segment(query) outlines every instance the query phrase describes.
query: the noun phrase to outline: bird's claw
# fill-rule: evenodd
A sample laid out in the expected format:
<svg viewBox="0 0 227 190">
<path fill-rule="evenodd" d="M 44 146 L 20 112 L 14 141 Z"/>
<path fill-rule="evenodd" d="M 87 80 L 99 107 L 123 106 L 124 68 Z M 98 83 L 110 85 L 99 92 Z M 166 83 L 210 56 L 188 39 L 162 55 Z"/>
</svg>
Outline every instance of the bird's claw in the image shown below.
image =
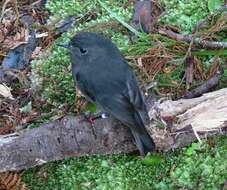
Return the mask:
<svg viewBox="0 0 227 190">
<path fill-rule="evenodd" d="M 90 123 L 91 126 L 94 127 L 95 119 L 95 118 L 94 114 L 93 114 L 89 112 L 90 113 L 85 113 L 85 117 L 88 123 Z"/>
<path fill-rule="evenodd" d="M 94 127 L 95 120 L 100 119 L 104 119 L 109 117 L 110 116 L 106 113 L 100 113 L 94 114 L 90 112 L 84 112 L 85 120 L 86 121 L 90 123 L 92 127 L 93 125 Z"/>
<path fill-rule="evenodd" d="M 87 121 L 89 124 L 90 122 L 90 124 L 92 128 L 92 132 L 96 140 L 97 137 L 95 131 L 95 120 L 99 119 L 103 119 L 108 117 L 108 114 L 104 113 L 92 114 L 94 113 L 88 112 L 84 112 L 85 120 L 81 120 L 83 121 Z"/>
</svg>

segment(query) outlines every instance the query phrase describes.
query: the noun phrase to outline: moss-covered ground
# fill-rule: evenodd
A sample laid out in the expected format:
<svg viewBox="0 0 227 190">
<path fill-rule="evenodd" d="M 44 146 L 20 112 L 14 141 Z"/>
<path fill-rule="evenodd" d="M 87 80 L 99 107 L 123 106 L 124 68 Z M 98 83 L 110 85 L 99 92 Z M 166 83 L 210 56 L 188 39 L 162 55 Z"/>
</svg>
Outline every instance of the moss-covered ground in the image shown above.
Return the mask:
<svg viewBox="0 0 227 190">
<path fill-rule="evenodd" d="M 150 155 L 144 159 L 134 155 L 94 156 L 78 158 L 72 158 L 61 161 L 48 163 L 42 166 L 27 170 L 23 172 L 23 179 L 30 189 L 52 190 L 53 189 L 60 190 L 89 189 L 108 190 L 112 189 L 127 190 L 174 189 L 219 190 L 227 180 L 227 137 L 215 137 L 201 144 L 195 143 L 178 151 Z M 88 22 L 76 25 L 76 27 L 63 35 L 58 41 L 62 41 L 67 40 L 78 31 L 83 30 L 102 32 L 111 38 L 118 46 L 125 56 L 142 54 L 154 45 L 152 40 L 157 38 L 157 36 L 148 36 L 144 34 L 145 38 L 132 43 L 129 39 L 129 33 L 124 27 L 114 20 L 104 8 L 96 1 L 91 1 L 65 0 L 63 1 L 53 0 L 48 2 L 46 7 L 51 13 L 50 22 L 56 19 L 62 19 L 69 15 L 83 15 L 90 10 L 96 13 L 97 18 Z M 54 45 L 48 55 L 40 55 L 38 59 L 33 62 L 32 70 L 43 80 L 41 96 L 52 106 L 51 109 L 56 108 L 63 104 L 73 107 L 75 102 L 75 93 L 70 68 L 69 56 L 67 51 Z M 200 1 L 196 0 L 188 1 L 163 0 L 162 2 L 166 7 L 166 14 L 159 22 L 179 26 L 183 33 L 190 33 L 192 28 L 196 22 L 207 15 L 209 11 L 208 1 Z M 162 72 L 157 75 L 155 80 L 159 82 L 159 87 L 169 87 L 178 88 L 177 83 L 181 83 L 182 66 L 178 66 L 173 72 Z M 132 4 L 123 8 L 128 1 L 124 0 L 111 0 L 109 1 L 104 1 L 111 11 L 116 14 L 125 21 L 129 22 L 133 12 Z M 209 54 L 204 58 L 204 64 L 208 66 L 213 56 Z M 160 39 L 169 44 L 176 42 L 166 39 Z M 176 55 L 175 58 L 180 60 L 185 55 Z M 112 21 L 117 23 L 117 28 L 115 24 L 110 24 Z M 51 108 L 43 107 L 44 111 Z M 49 120 L 46 117 L 44 121 Z M 102 27 L 95 27 L 102 25 Z"/>
<path fill-rule="evenodd" d="M 128 190 L 135 189 L 141 190 L 160 189 L 164 190 L 186 188 L 186 189 L 209 190 L 218 190 L 224 183 L 227 177 L 227 140 L 225 137 L 210 140 L 210 144 L 205 143 L 201 145 L 197 143 L 191 145 L 191 146 L 178 151 L 151 155 L 143 159 L 137 156 L 131 155 L 99 156 L 94 156 L 78 158 L 72 158 L 64 160 L 45 164 L 44 166 L 34 168 L 28 170 L 23 173 L 23 178 L 26 184 L 32 189 L 37 190 L 41 189 L 46 190 L 54 189 L 65 190 L 72 190 L 76 189 L 80 190 L 87 189 L 108 190 L 112 189 L 121 190 Z"/>
</svg>

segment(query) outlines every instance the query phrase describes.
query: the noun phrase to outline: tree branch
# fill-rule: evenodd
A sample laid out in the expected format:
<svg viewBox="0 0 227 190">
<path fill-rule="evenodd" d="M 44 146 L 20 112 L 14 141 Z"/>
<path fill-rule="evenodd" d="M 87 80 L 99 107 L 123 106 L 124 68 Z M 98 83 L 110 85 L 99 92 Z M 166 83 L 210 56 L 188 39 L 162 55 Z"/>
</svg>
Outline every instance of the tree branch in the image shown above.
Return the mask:
<svg viewBox="0 0 227 190">
<path fill-rule="evenodd" d="M 126 127 L 122 127 L 117 121 L 111 118 L 99 120 L 95 120 L 95 126 L 94 131 L 88 122 L 80 122 L 85 118 L 78 116 L 79 117 L 67 116 L 60 120 L 52 122 L 33 129 L 22 131 L 23 132 L 8 135 L 0 136 L 0 172 L 11 170 L 18 170 L 42 164 L 51 160 L 57 160 L 72 156 L 79 156 L 99 154 L 115 154 L 123 152 L 128 153 L 136 150 L 135 146 L 132 142 L 132 138 Z"/>
<path fill-rule="evenodd" d="M 95 121 L 95 128 L 93 128 L 86 122 L 82 121 L 83 117 L 79 116 L 75 117 L 71 116 L 66 116 L 60 120 L 52 122 L 48 124 L 44 124 L 38 128 L 23 131 L 13 134 L 0 136 L 0 172 L 25 169 L 36 165 L 40 165 L 48 161 L 57 160 L 72 156 L 81 156 L 99 154 L 108 154 L 129 153 L 136 150 L 136 146 L 134 145 L 132 136 L 127 127 L 123 127 L 119 122 L 111 118 L 98 120 Z M 156 143 L 157 149 L 165 151 L 185 146 L 198 139 L 217 134 L 222 135 L 227 133 L 227 88 L 210 93 L 208 93 L 200 97 L 192 99 L 182 99 L 175 101 L 168 100 L 161 103 L 155 102 L 150 109 L 149 113 L 151 120 L 151 125 L 146 127 Z"/>
<path fill-rule="evenodd" d="M 227 48 L 227 42 L 220 42 L 204 40 L 200 38 L 196 37 L 193 37 L 193 35 L 185 35 L 174 32 L 170 30 L 160 29 L 158 32 L 163 35 L 165 35 L 178 41 L 182 41 L 189 42 L 189 43 L 193 40 L 194 43 L 198 45 L 200 45 L 206 48 Z"/>
</svg>

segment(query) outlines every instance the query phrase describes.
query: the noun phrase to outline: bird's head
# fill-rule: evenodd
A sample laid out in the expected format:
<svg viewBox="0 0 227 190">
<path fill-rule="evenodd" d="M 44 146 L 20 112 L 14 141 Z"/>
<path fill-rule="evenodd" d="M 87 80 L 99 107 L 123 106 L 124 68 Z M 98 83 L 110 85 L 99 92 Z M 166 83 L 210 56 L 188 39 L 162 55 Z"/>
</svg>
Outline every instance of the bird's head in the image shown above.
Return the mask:
<svg viewBox="0 0 227 190">
<path fill-rule="evenodd" d="M 110 39 L 107 38 L 100 34 L 92 32 L 80 32 L 73 37 L 67 45 L 59 45 L 68 48 L 70 51 L 71 58 L 72 64 L 78 65 L 81 64 L 87 64 L 92 63 L 92 65 L 94 61 L 96 62 L 105 57 L 105 58 L 110 59 L 120 55 L 120 53 L 117 47 L 112 43 Z"/>
</svg>

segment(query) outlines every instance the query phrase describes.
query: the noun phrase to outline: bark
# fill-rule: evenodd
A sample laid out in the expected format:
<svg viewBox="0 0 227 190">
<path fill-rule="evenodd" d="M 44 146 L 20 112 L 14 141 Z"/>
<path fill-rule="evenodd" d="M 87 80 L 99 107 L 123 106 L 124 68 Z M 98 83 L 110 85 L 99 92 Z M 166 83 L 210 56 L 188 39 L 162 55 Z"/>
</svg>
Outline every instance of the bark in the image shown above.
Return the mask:
<svg viewBox="0 0 227 190">
<path fill-rule="evenodd" d="M 223 135 L 227 133 L 227 115 L 226 117 L 227 109 L 227 88 L 225 88 L 220 90 L 213 92 L 205 94 L 201 97 L 190 99 L 180 99 L 176 101 L 167 100 L 162 103 L 157 103 L 151 108 L 149 113 L 151 118 L 154 120 L 149 128 L 150 133 L 155 140 L 158 149 L 165 151 L 185 146 L 196 140 L 199 140 L 206 137 L 218 134 L 219 135 Z M 164 129 L 156 128 L 161 123 Z"/>
<path fill-rule="evenodd" d="M 66 116 L 58 121 L 52 122 L 48 124 L 44 124 L 38 128 L 21 131 L 17 133 L 8 135 L 0 136 L 0 172 L 25 169 L 36 165 L 40 165 L 48 161 L 57 160 L 72 156 L 81 156 L 99 154 L 108 154 L 129 153 L 136 150 L 136 146 L 134 145 L 132 136 L 127 127 L 122 126 L 119 122 L 111 118 L 96 120 L 94 129 L 87 122 L 83 121 L 83 117 Z M 151 120 L 151 125 L 147 126 L 149 132 L 154 139 L 157 149 L 165 151 L 185 146 L 198 139 L 217 134 L 221 135 L 227 133 L 227 88 L 226 88 L 192 99 L 182 99 L 175 101 L 167 100 L 162 103 L 155 102 L 150 109 L 149 113 Z"/>
<path fill-rule="evenodd" d="M 127 153 L 136 150 L 135 146 L 132 142 L 132 138 L 126 127 L 122 127 L 119 122 L 111 118 L 99 120 L 95 120 L 95 126 L 93 129 L 90 124 L 84 121 L 83 117 L 66 116 L 60 120 L 48 124 L 44 124 L 40 127 L 8 135 L 0 136 L 0 172 L 12 170 L 18 170 L 28 168 L 36 165 L 40 165 L 51 160 L 59 160 L 67 157 L 100 154 L 115 154 L 123 152 Z"/>
</svg>

